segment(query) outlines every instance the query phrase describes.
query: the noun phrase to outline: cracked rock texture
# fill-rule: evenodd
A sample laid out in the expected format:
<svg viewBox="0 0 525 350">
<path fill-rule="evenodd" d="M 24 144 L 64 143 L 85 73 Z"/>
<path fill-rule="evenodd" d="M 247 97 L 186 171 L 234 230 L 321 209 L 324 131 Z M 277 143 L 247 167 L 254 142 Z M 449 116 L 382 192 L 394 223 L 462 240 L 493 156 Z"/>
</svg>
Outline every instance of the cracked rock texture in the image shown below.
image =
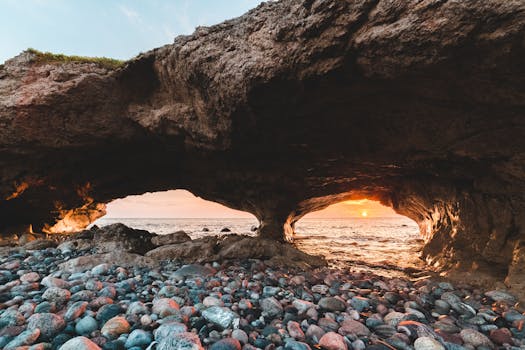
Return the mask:
<svg viewBox="0 0 525 350">
<path fill-rule="evenodd" d="M 427 243 L 423 253 L 428 262 L 442 268 L 482 272 L 516 286 L 524 280 L 525 236 L 525 3 L 520 0 L 416 0 L 290 0 L 265 3 L 243 16 L 209 28 L 198 28 L 193 35 L 177 37 L 173 43 L 141 55 L 112 71 L 92 63 L 40 62 L 28 51 L 6 62 L 0 72 L 0 229 L 6 236 L 32 225 L 33 230 L 61 231 L 78 229 L 104 214 L 104 202 L 131 194 L 181 188 L 208 199 L 255 214 L 260 221 L 260 235 L 280 240 L 293 235 L 294 223 L 305 214 L 343 200 L 363 198 L 375 199 L 416 221 Z"/>
</svg>

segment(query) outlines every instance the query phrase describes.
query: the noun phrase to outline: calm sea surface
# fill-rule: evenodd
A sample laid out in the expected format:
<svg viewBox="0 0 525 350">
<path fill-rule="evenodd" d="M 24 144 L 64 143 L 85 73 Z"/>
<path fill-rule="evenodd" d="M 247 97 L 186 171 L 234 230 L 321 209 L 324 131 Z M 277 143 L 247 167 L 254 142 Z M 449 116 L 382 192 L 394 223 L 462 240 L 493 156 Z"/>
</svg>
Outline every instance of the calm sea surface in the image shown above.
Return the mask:
<svg viewBox="0 0 525 350">
<path fill-rule="evenodd" d="M 401 217 L 369 218 L 333 219 L 313 219 L 305 218 L 299 221 L 296 226 L 297 235 L 295 241 L 298 248 L 308 253 L 325 256 L 333 266 L 348 267 L 359 270 L 370 270 L 378 274 L 394 276 L 400 273 L 423 270 L 425 265 L 419 258 L 419 254 L 422 244 L 417 225 L 411 220 Z M 125 218 L 101 218 L 94 223 L 99 226 L 120 222 L 134 228 L 142 229 L 159 234 L 166 234 L 179 230 L 185 230 L 193 239 L 212 234 L 221 235 L 221 229 L 227 227 L 234 233 L 254 235 L 250 228 L 257 225 L 256 219 L 147 219 Z M 203 228 L 207 228 L 210 232 L 203 232 Z"/>
</svg>

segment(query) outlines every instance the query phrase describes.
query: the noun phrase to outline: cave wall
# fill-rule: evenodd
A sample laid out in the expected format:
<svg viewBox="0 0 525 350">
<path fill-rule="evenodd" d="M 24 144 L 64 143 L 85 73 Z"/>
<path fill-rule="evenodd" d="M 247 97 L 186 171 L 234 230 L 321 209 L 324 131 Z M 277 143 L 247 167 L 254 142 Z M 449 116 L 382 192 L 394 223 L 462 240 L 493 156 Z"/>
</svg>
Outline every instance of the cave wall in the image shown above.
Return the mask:
<svg viewBox="0 0 525 350">
<path fill-rule="evenodd" d="M 251 212 L 261 221 L 260 234 L 282 240 L 293 235 L 293 224 L 306 213 L 346 199 L 374 198 L 417 221 L 427 243 L 423 253 L 428 262 L 442 268 L 473 269 L 491 265 L 494 275 L 513 284 L 523 275 L 525 160 L 525 40 L 525 5 L 522 1 L 372 0 L 294 0 L 264 3 L 243 16 L 212 27 L 199 27 L 194 34 L 175 38 L 174 43 L 146 52 L 115 69 L 87 62 L 46 62 L 27 51 L 0 66 L 0 230 L 5 236 L 31 224 L 34 230 L 52 230 L 64 217 L 72 230 L 104 214 L 103 204 L 126 195 L 180 188 L 231 207 Z M 65 228 L 63 220 L 55 229 Z"/>
</svg>

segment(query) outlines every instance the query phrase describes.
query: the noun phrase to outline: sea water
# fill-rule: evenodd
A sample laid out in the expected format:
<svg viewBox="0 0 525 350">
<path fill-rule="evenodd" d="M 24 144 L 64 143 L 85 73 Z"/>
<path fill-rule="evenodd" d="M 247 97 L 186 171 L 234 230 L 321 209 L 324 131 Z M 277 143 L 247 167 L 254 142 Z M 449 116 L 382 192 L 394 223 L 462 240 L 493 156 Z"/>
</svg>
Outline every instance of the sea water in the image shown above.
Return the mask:
<svg viewBox="0 0 525 350">
<path fill-rule="evenodd" d="M 401 217 L 379 217 L 332 219 L 325 219 L 303 218 L 296 225 L 296 235 L 293 243 L 300 249 L 308 253 L 325 256 L 333 267 L 349 267 L 359 270 L 368 270 L 383 275 L 396 275 L 396 271 L 401 273 L 422 271 L 424 267 L 423 261 L 419 258 L 422 242 L 417 224 L 410 219 Z M 198 238 L 207 235 L 222 235 L 230 233 L 221 231 L 226 227 L 233 233 L 255 235 L 252 230 L 257 226 L 257 219 L 222 218 L 218 219 L 192 219 L 112 218 L 101 218 L 94 223 L 98 226 L 102 226 L 118 222 L 137 229 L 141 229 L 160 234 L 168 234 L 182 229 L 193 238 Z"/>
</svg>

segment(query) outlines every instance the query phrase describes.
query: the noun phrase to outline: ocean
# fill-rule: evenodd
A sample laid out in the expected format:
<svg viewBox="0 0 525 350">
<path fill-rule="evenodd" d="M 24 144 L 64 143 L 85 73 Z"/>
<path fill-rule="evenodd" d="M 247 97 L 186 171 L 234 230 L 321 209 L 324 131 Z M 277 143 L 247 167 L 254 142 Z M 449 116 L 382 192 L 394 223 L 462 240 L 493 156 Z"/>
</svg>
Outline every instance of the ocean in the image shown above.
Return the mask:
<svg viewBox="0 0 525 350">
<path fill-rule="evenodd" d="M 354 270 L 370 271 L 380 275 L 394 277 L 405 277 L 409 274 L 415 275 L 424 272 L 425 264 L 419 257 L 423 242 L 420 236 L 417 224 L 408 218 L 400 217 L 369 217 L 365 218 L 327 219 L 302 218 L 296 225 L 296 232 L 295 243 L 298 248 L 308 253 L 325 256 L 332 267 L 350 268 Z M 257 219 L 222 218 L 218 219 L 192 219 L 112 218 L 102 218 L 93 223 L 99 226 L 120 222 L 137 229 L 142 229 L 159 234 L 166 234 L 180 230 L 187 232 L 192 238 L 198 238 L 207 235 L 218 235 L 229 234 L 219 232 L 224 228 L 229 228 L 234 233 L 253 235 L 252 227 L 257 226 Z M 208 233 L 202 230 L 207 227 Z"/>
</svg>

